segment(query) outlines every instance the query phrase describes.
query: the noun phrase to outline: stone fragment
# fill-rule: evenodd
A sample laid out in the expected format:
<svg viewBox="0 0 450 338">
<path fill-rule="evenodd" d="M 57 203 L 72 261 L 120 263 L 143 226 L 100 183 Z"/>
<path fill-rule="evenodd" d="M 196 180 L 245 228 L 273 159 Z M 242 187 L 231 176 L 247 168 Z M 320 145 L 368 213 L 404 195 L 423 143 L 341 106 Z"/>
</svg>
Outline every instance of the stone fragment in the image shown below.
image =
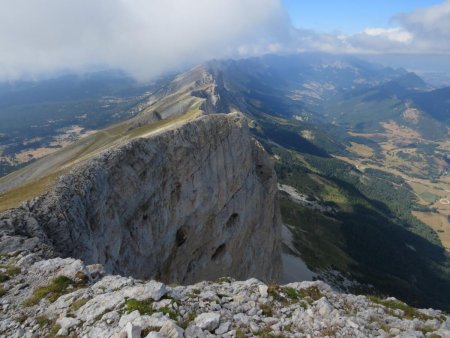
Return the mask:
<svg viewBox="0 0 450 338">
<path fill-rule="evenodd" d="M 150 316 L 146 315 L 137 317 L 132 323 L 139 326 L 143 329 L 152 328 L 161 328 L 167 321 L 171 321 L 166 316 L 161 313 L 155 313 Z"/>
<path fill-rule="evenodd" d="M 263 298 L 267 298 L 268 296 L 268 286 L 266 285 L 259 285 L 258 288 L 260 295 Z"/>
<path fill-rule="evenodd" d="M 77 326 L 80 322 L 81 321 L 75 318 L 65 317 L 59 319 L 55 322 L 60 326 L 60 329 L 57 334 L 61 336 L 63 336 L 68 335 L 71 328 Z"/>
<path fill-rule="evenodd" d="M 185 332 L 185 336 L 191 338 L 206 338 L 206 334 L 205 333 L 202 329 L 195 325 L 189 325 Z"/>
<path fill-rule="evenodd" d="M 152 299 L 158 301 L 168 292 L 167 287 L 162 283 L 155 281 L 150 281 L 143 285 L 139 285 L 128 288 L 124 290 L 124 296 L 126 297 L 135 299 L 140 301 L 148 299 Z"/>
<path fill-rule="evenodd" d="M 221 316 L 217 313 L 203 313 L 195 318 L 195 322 L 196 326 L 197 326 L 203 330 L 213 331 L 214 330 L 219 326 Z"/>
<path fill-rule="evenodd" d="M 329 302 L 325 297 L 320 298 L 315 304 L 317 309 L 317 312 L 323 317 L 328 316 L 333 310 L 333 308 Z"/>
<path fill-rule="evenodd" d="M 215 330 L 215 334 L 220 335 L 221 335 L 229 331 L 231 324 L 232 323 L 228 321 L 228 322 L 221 323 L 219 327 Z"/>
<path fill-rule="evenodd" d="M 162 333 L 157 332 L 151 332 L 144 338 L 167 338 L 165 337 L 161 334 Z"/>
<path fill-rule="evenodd" d="M 86 269 L 91 280 L 96 281 L 98 280 L 105 275 L 105 270 L 102 264 L 92 264 L 86 266 Z"/>
<path fill-rule="evenodd" d="M 167 321 L 161 328 L 159 332 L 161 334 L 165 337 L 168 338 L 183 338 L 184 336 L 184 330 L 171 321 Z"/>
<path fill-rule="evenodd" d="M 127 338 L 141 338 L 141 327 L 140 327 L 129 322 L 130 323 L 127 323 L 125 327 L 125 331 L 127 334 Z"/>
<path fill-rule="evenodd" d="M 114 309 L 118 306 L 124 303 L 124 296 L 119 292 L 115 292 L 111 293 L 98 295 L 94 298 L 90 300 L 82 307 L 77 311 L 77 318 L 85 322 L 90 322 L 95 320 L 99 316 L 109 311 Z"/>
<path fill-rule="evenodd" d="M 253 322 L 250 323 L 250 328 L 253 333 L 255 334 L 259 332 L 260 331 L 260 327 Z"/>
<path fill-rule="evenodd" d="M 138 310 L 136 310 L 132 312 L 131 313 L 122 315 L 122 316 L 119 321 L 119 327 L 121 328 L 125 327 L 127 323 L 132 322 L 137 318 L 140 317 L 140 314 Z"/>
</svg>

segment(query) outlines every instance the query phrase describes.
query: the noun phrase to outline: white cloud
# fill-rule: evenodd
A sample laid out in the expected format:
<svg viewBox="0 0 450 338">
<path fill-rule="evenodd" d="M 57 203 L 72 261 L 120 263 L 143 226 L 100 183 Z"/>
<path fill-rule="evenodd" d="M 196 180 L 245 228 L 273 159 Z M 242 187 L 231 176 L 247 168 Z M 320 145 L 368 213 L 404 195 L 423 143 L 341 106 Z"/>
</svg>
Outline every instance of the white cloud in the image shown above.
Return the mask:
<svg viewBox="0 0 450 338">
<path fill-rule="evenodd" d="M 348 34 L 320 33 L 309 30 L 292 28 L 289 41 L 284 44 L 284 51 L 319 51 L 335 53 L 380 54 L 433 54 L 437 55 L 450 54 L 450 0 L 446 0 L 441 4 L 407 13 L 399 14 L 393 18 L 393 22 L 397 26 L 392 28 L 376 27 L 368 27 L 362 31 L 354 34 Z"/>
<path fill-rule="evenodd" d="M 361 32 L 353 35 L 345 36 L 344 39 L 348 47 L 347 51 L 362 53 L 371 53 L 380 54 L 384 53 L 423 54 L 450 54 L 450 0 L 443 1 L 443 3 L 425 8 L 416 10 L 410 13 L 399 14 L 393 18 L 393 22 L 398 26 L 394 28 L 380 28 L 374 27 L 368 28 Z"/>
<path fill-rule="evenodd" d="M 349 35 L 343 34 L 325 34 L 312 31 L 297 29 L 292 32 L 290 44 L 285 47 L 290 50 L 312 50 L 339 53 L 380 54 L 389 54 L 393 53 L 404 54 L 450 54 L 450 0 L 446 0 L 441 4 L 407 13 L 400 14 L 393 18 L 393 22 L 398 26 L 393 28 L 369 27 L 358 33 Z"/>
<path fill-rule="evenodd" d="M 411 13 L 398 15 L 396 19 L 402 26 L 405 29 L 414 35 L 414 46 L 417 51 L 424 53 L 441 53 L 450 54 L 450 0 L 446 0 L 441 4 L 418 10 Z"/>
<path fill-rule="evenodd" d="M 212 58 L 233 55 L 241 45 L 251 41 L 258 41 L 262 38 L 266 39 L 286 24 L 285 14 L 279 0 L 76 0 L 0 0 L 0 78 L 15 78 L 25 75 L 33 75 L 65 69 L 83 69 L 87 66 L 98 65 L 122 68 L 143 79 L 151 77 L 171 68 Z"/>
<path fill-rule="evenodd" d="M 65 69 L 82 70 L 89 66 L 121 68 L 141 79 L 147 79 L 165 71 L 215 58 L 287 52 L 312 51 L 377 54 L 389 53 L 450 54 L 450 0 L 446 0 L 442 4 L 398 15 L 394 18 L 395 28 L 369 27 L 356 34 L 325 34 L 303 29 L 297 29 L 292 26 L 280 0 L 0 0 L 0 79 L 39 75 Z"/>
<path fill-rule="evenodd" d="M 367 28 L 362 32 L 365 34 L 376 37 L 382 37 L 387 39 L 391 41 L 402 43 L 408 43 L 412 41 L 413 37 L 411 33 L 400 27 L 395 27 L 397 28 L 388 28 L 390 29 L 382 28 Z"/>
<path fill-rule="evenodd" d="M 397 16 L 397 20 L 407 29 L 413 32 L 416 32 L 424 36 L 431 34 L 433 35 L 427 37 L 450 37 L 450 1 L 446 0 L 441 4 L 436 5 L 426 8 L 417 10 L 414 12 L 406 14 L 401 14 Z"/>
</svg>

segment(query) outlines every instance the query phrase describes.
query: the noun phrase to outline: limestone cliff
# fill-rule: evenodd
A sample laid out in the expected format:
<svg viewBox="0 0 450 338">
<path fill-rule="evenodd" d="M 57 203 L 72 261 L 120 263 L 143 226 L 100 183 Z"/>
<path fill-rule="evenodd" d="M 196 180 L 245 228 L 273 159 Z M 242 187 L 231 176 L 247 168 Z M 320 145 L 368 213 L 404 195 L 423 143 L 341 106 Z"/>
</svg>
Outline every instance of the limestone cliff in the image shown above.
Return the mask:
<svg viewBox="0 0 450 338">
<path fill-rule="evenodd" d="M 239 278 L 254 277 L 269 281 L 277 279 L 281 270 L 280 251 L 281 222 L 276 199 L 277 189 L 276 176 L 269 158 L 260 145 L 250 137 L 244 118 L 238 114 L 204 116 L 176 127 L 122 143 L 79 165 L 61 178 L 51 190 L 16 209 L 0 214 L 0 226 L 3 235 L 0 241 L 0 250 L 6 252 L 23 247 L 34 251 L 39 250 L 43 256 L 59 256 L 81 258 L 86 264 L 97 263 L 103 264 L 108 272 L 143 278 L 155 278 L 163 281 L 187 283 L 224 276 Z"/>
</svg>

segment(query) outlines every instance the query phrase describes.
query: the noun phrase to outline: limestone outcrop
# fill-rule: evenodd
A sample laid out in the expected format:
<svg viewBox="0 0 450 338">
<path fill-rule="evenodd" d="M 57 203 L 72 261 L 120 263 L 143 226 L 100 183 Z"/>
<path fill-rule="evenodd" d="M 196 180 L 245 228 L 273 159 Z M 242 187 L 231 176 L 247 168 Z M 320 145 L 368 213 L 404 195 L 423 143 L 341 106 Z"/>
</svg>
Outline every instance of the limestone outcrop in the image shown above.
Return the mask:
<svg viewBox="0 0 450 338">
<path fill-rule="evenodd" d="M 85 264 L 102 264 L 107 272 L 142 278 L 153 278 L 167 282 L 189 283 L 217 278 L 225 275 L 240 279 L 253 277 L 268 281 L 277 279 L 281 271 L 280 248 L 281 221 L 277 203 L 277 188 L 276 177 L 271 161 L 263 149 L 249 134 L 245 120 L 240 114 L 204 116 L 178 126 L 125 142 L 101 153 L 62 176 L 54 187 L 45 194 L 27 202 L 21 207 L 0 214 L 0 252 L 10 252 L 21 249 L 39 254 L 42 258 L 61 257 L 80 258 Z"/>
<path fill-rule="evenodd" d="M 286 285 L 266 284 L 254 278 L 244 281 L 236 281 L 230 278 L 220 278 L 214 282 L 206 281 L 186 286 L 167 285 L 153 280 L 143 281 L 128 277 L 105 275 L 101 265 L 84 265 L 80 260 L 59 258 L 39 261 L 35 254 L 15 252 L 0 258 L 2 276 L 9 276 L 3 287 L 0 302 L 0 337 L 28 338 L 49 337 L 114 338 L 197 338 L 274 337 L 297 338 L 320 337 L 361 337 L 400 338 L 450 337 L 450 317 L 439 310 L 413 308 L 393 298 L 385 299 L 338 293 L 321 281 L 294 283 Z"/>
</svg>

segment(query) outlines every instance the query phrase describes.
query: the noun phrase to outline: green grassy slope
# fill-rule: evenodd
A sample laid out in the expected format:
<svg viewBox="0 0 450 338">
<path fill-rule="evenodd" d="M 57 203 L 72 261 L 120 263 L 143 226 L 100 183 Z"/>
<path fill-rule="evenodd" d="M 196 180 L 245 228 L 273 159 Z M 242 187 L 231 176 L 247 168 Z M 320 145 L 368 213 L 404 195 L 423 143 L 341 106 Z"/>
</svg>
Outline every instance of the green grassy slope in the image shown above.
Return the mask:
<svg viewBox="0 0 450 338">
<path fill-rule="evenodd" d="M 49 189 L 61 175 L 65 174 L 76 165 L 81 162 L 93 157 L 102 151 L 134 138 L 147 137 L 156 132 L 194 118 L 200 115 L 201 111 L 197 108 L 193 107 L 194 108 L 181 115 L 152 123 L 136 128 L 131 129 L 129 123 L 122 123 L 100 131 L 92 135 L 88 136 L 69 146 L 55 153 L 41 159 L 21 169 L 1 178 L 0 179 L 0 212 L 17 206 L 21 203 L 27 200 L 43 193 Z"/>
<path fill-rule="evenodd" d="M 276 170 L 280 182 L 294 187 L 298 192 L 308 195 L 322 204 L 335 208 L 337 212 L 319 212 L 297 204 L 283 194 L 281 200 L 281 209 L 284 222 L 293 226 L 294 232 L 295 244 L 309 268 L 317 271 L 329 269 L 335 269 L 351 276 L 360 282 L 373 285 L 379 292 L 395 296 L 418 306 L 432 306 L 450 310 L 450 260 L 442 246 L 436 233 L 426 225 L 411 215 L 410 211 L 416 204 L 416 197 L 402 178 L 377 170 L 360 171 L 351 165 L 335 158 L 318 145 L 327 143 L 322 140 L 318 140 L 320 133 L 316 133 L 316 140 L 299 142 L 296 147 L 291 146 L 294 126 L 264 119 L 262 123 L 257 123 L 253 131 L 265 146 L 276 158 Z M 333 150 L 336 144 L 327 148 Z M 277 130 L 275 136 L 272 130 Z"/>
</svg>

